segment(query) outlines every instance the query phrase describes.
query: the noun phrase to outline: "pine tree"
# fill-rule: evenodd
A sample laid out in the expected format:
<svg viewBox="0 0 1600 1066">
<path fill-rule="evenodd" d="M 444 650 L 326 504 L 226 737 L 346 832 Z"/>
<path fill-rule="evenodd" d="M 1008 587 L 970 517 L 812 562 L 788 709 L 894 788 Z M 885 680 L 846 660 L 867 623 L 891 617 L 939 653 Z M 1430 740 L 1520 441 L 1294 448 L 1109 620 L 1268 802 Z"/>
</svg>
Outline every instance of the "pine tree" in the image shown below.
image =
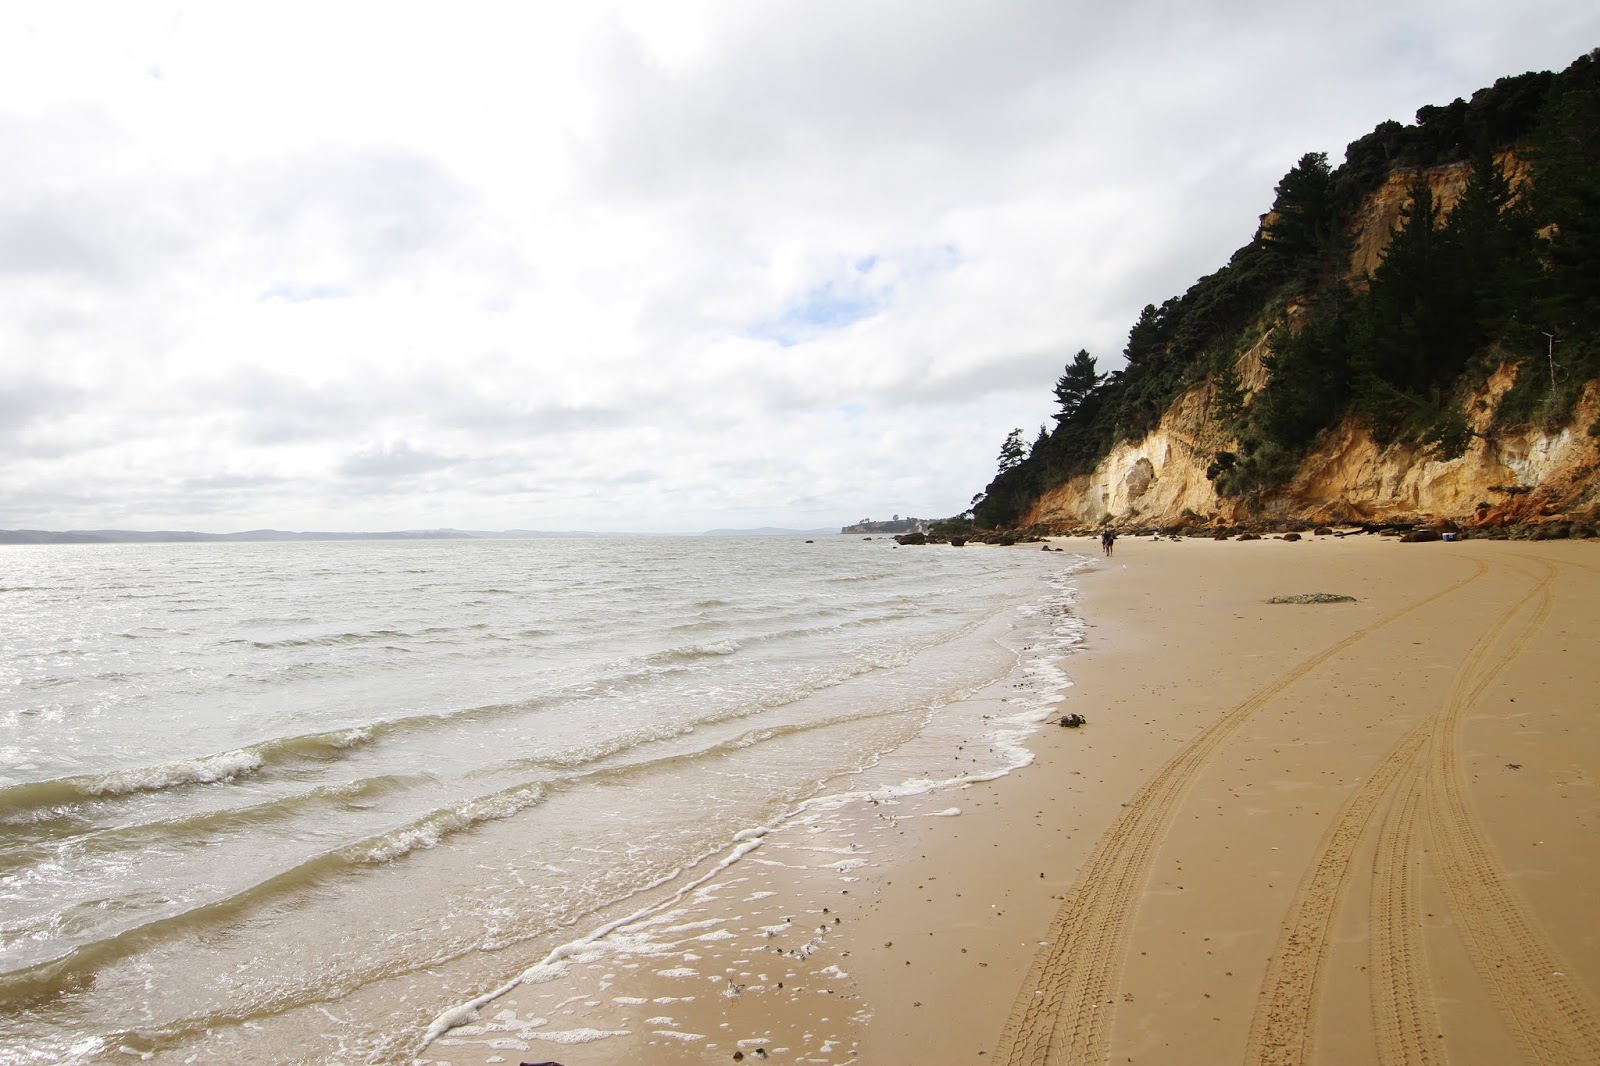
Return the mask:
<svg viewBox="0 0 1600 1066">
<path fill-rule="evenodd" d="M 1080 349 L 1057 382 L 1054 391 L 1062 410 L 1051 416 L 1059 422 L 1069 422 L 1083 410 L 1086 403 L 1105 380 L 1105 375 L 1097 373 L 1095 359 L 1084 349 Z"/>
<path fill-rule="evenodd" d="M 1001 447 L 998 458 L 998 468 L 1000 473 L 1004 473 L 1013 469 L 1022 463 L 1027 454 L 1028 449 L 1022 442 L 1023 430 L 1019 426 L 1010 432 Z"/>
<path fill-rule="evenodd" d="M 1270 224 L 1264 230 L 1263 239 L 1268 252 L 1288 270 L 1303 273 L 1316 268 L 1322 252 L 1338 233 L 1333 174 L 1325 152 L 1306 153 L 1277 186 Z"/>
</svg>

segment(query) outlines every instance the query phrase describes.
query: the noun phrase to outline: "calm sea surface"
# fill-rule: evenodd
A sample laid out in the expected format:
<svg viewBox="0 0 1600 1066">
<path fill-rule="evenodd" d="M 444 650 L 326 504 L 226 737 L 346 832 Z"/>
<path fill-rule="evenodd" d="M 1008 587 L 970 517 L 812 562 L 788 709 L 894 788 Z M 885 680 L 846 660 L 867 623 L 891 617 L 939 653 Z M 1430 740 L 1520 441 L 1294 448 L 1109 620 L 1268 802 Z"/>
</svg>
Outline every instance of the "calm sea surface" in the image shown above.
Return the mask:
<svg viewBox="0 0 1600 1066">
<path fill-rule="evenodd" d="M 727 854 L 742 831 L 776 822 L 809 798 L 909 781 L 946 785 L 950 764 L 882 768 L 962 696 L 1013 671 L 1046 672 L 1071 632 L 1061 624 L 1073 556 L 1015 548 L 898 548 L 891 540 L 845 537 L 677 538 L 0 547 L 0 1063 L 130 1061 L 405 1062 L 437 1013 L 585 930 Z M 961 725 L 993 752 L 967 775 L 1003 773 L 1027 758 L 1018 741 L 1049 705 L 1045 694 L 1010 719 Z"/>
</svg>

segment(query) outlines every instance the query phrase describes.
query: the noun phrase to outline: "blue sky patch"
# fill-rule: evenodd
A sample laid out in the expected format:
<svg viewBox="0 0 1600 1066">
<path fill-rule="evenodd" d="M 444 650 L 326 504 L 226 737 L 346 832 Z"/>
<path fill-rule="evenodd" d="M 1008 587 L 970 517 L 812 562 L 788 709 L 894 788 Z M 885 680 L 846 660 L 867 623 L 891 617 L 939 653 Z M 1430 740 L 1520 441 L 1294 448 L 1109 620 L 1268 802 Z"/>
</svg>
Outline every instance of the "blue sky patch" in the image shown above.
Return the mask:
<svg viewBox="0 0 1600 1066">
<path fill-rule="evenodd" d="M 319 284 L 302 285 L 291 283 L 279 283 L 266 290 L 262 295 L 262 300 L 275 300 L 292 303 L 339 299 L 350 296 L 348 290 L 338 286 Z"/>
<path fill-rule="evenodd" d="M 873 253 L 862 255 L 849 262 L 841 276 L 811 288 L 772 319 L 755 324 L 746 331 L 749 336 L 789 347 L 872 317 L 890 308 L 900 283 L 915 282 L 955 269 L 964 260 L 958 247 L 948 244 L 909 248 L 886 257 Z"/>
<path fill-rule="evenodd" d="M 843 284 L 832 282 L 813 288 L 776 318 L 758 324 L 751 328 L 750 335 L 762 339 L 775 341 L 785 348 L 827 332 L 844 328 L 856 322 L 872 317 L 887 307 L 891 301 L 892 290 L 872 291 L 861 285 L 857 278 Z"/>
</svg>

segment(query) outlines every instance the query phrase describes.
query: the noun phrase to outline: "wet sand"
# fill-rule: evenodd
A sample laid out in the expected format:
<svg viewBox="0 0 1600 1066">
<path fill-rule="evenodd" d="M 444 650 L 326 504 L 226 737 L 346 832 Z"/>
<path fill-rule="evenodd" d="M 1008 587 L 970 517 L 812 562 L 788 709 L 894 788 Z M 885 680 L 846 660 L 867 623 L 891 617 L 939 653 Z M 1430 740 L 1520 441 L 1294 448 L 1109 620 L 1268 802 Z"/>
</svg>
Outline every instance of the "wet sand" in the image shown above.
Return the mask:
<svg viewBox="0 0 1600 1066">
<path fill-rule="evenodd" d="M 1488 1063 L 1600 1061 L 1600 790 L 1600 545 L 1584 542 L 1401 544 L 1387 537 L 1245 542 L 1120 540 L 1116 556 L 1077 578 L 1088 636 L 1063 665 L 1075 683 L 1059 707 L 1089 719 L 1082 729 L 1042 728 L 1034 764 L 995 782 L 910 799 L 814 812 L 764 839 L 746 857 L 661 911 L 577 953 L 550 981 L 519 986 L 425 1052 L 431 1062 L 693 1063 L 740 1061 L 831 1063 Z M 1353 596 L 1354 603 L 1268 604 L 1270 597 L 1321 592 Z M 974 697 L 1001 710 L 1012 695 L 998 685 Z"/>
</svg>

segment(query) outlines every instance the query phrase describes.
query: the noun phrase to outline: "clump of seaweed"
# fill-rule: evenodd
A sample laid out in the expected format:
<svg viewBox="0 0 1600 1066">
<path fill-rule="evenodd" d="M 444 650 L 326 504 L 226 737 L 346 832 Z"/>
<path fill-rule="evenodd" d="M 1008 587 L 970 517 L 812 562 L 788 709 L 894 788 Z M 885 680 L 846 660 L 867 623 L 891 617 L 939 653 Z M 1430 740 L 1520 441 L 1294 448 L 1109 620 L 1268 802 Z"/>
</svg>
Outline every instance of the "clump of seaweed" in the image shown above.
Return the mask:
<svg viewBox="0 0 1600 1066">
<path fill-rule="evenodd" d="M 1266 602 L 1274 604 L 1310 604 L 1356 602 L 1356 598 L 1348 595 L 1319 592 L 1293 595 L 1277 596 L 1271 598 Z"/>
</svg>

